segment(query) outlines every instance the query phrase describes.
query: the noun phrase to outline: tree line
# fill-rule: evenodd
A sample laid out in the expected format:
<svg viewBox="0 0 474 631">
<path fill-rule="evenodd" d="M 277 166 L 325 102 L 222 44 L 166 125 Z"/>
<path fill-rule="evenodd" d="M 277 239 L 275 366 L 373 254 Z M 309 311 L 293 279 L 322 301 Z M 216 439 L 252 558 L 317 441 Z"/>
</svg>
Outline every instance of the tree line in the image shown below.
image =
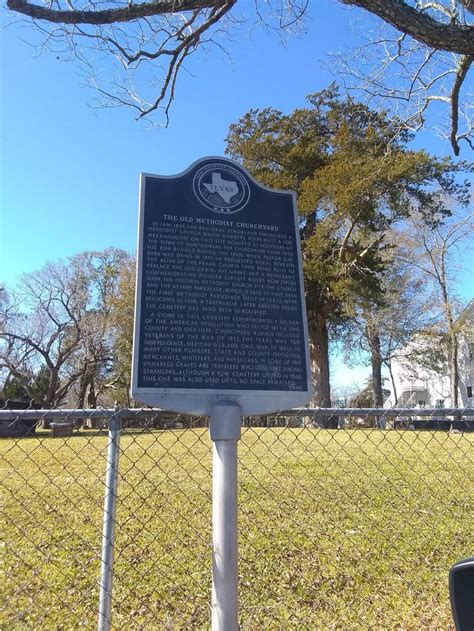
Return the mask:
<svg viewBox="0 0 474 631">
<path fill-rule="evenodd" d="M 390 372 L 392 360 L 416 332 L 426 347 L 421 357 L 411 356 L 411 367 L 424 362 L 449 362 L 453 401 L 456 405 L 458 372 L 457 361 L 459 304 L 453 293 L 450 254 L 473 230 L 472 216 L 466 210 L 470 201 L 470 183 L 462 178 L 473 168 L 465 163 L 435 156 L 409 146 L 413 136 L 393 117 L 344 96 L 333 86 L 308 96 L 308 106 L 286 114 L 271 108 L 251 110 L 229 128 L 226 153 L 269 187 L 294 190 L 297 195 L 316 406 L 331 406 L 330 343 L 336 343 L 350 359 L 360 353 L 371 363 L 371 395 L 374 406 L 383 405 L 383 366 Z M 78 407 L 94 407 L 105 397 L 129 405 L 135 275 L 134 256 L 113 247 L 100 252 L 85 252 L 45 266 L 37 272 L 25 275 L 15 289 L 3 292 L 1 365 L 6 375 L 2 398 L 24 397 L 44 407 L 60 406 L 66 401 Z M 447 345 L 432 344 L 442 335 Z"/>
</svg>

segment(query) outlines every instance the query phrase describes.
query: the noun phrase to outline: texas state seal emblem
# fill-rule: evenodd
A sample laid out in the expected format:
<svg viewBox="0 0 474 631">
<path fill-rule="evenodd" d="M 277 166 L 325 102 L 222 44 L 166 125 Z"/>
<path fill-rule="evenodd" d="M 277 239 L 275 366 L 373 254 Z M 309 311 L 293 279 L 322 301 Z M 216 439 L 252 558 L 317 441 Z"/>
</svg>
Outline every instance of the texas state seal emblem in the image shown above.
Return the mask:
<svg viewBox="0 0 474 631">
<path fill-rule="evenodd" d="M 243 209 L 249 201 L 250 195 L 250 187 L 245 175 L 236 168 L 229 164 L 216 162 L 204 165 L 196 173 L 193 180 L 193 187 L 195 195 L 204 206 L 213 211 L 225 214 L 230 214 L 235 213 Z"/>
</svg>

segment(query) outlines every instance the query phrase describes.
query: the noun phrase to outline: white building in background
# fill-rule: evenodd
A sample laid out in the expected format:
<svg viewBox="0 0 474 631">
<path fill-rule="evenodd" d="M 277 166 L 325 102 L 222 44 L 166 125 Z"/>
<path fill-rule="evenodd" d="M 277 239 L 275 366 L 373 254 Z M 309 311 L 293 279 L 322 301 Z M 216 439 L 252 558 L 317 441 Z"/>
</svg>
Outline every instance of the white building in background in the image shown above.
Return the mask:
<svg viewBox="0 0 474 631">
<path fill-rule="evenodd" d="M 452 407 L 450 388 L 450 379 L 447 367 L 436 371 L 420 367 L 416 371 L 416 375 L 411 371 L 407 369 L 407 357 L 416 345 L 416 340 L 406 347 L 405 353 L 401 351 L 398 358 L 392 359 L 392 370 L 397 396 L 397 401 L 392 391 L 384 405 L 386 407 L 419 408 L 430 407 L 428 408 Z M 474 301 L 471 301 L 459 318 L 458 322 L 462 321 L 462 332 L 459 337 L 459 386 L 458 390 L 459 394 L 458 408 L 474 407 L 473 391 L 474 387 Z M 443 340 L 440 336 L 438 344 L 443 344 Z"/>
</svg>

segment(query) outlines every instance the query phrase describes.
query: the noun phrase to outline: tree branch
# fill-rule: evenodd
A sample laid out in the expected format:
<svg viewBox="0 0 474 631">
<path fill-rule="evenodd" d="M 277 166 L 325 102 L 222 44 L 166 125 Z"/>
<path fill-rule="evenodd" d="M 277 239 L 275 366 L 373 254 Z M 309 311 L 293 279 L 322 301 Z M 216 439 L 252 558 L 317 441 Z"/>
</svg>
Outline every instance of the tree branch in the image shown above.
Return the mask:
<svg viewBox="0 0 474 631">
<path fill-rule="evenodd" d="M 459 121 L 459 96 L 461 87 L 474 60 L 474 55 L 467 55 L 461 58 L 454 83 L 453 84 L 451 95 L 451 126 L 450 141 L 455 155 L 458 156 L 460 152 L 458 131 Z"/>
<path fill-rule="evenodd" d="M 460 54 L 474 55 L 474 26 L 455 23 L 441 23 L 425 13 L 413 8 L 401 0 L 340 0 L 345 4 L 357 6 L 369 12 L 378 16 L 393 27 L 432 48 Z"/>
<path fill-rule="evenodd" d="M 24 0 L 7 0 L 7 5 L 9 9 L 28 16 L 34 19 L 63 24 L 81 24 L 100 25 L 121 22 L 128 22 L 138 19 L 156 15 L 170 14 L 221 7 L 227 5 L 233 5 L 237 0 L 159 0 L 137 4 L 129 4 L 125 7 L 95 11 L 81 10 L 56 10 L 30 3 Z"/>
<path fill-rule="evenodd" d="M 47 352 L 43 349 L 30 338 L 12 333 L 3 331 L 0 337 L 9 340 L 16 340 L 25 344 L 29 346 L 39 353 L 44 359 L 47 366 L 50 368 L 53 366 Z"/>
</svg>

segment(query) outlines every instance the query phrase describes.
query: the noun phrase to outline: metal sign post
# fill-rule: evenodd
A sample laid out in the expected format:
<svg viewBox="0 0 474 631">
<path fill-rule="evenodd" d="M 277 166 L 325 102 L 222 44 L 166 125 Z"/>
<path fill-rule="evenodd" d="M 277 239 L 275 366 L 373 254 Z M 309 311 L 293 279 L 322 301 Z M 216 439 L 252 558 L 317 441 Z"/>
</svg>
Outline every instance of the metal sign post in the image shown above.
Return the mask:
<svg viewBox="0 0 474 631">
<path fill-rule="evenodd" d="M 233 402 L 219 402 L 211 411 L 209 432 L 213 445 L 212 505 L 212 539 L 213 545 L 212 568 L 212 631 L 238 631 L 238 544 L 237 511 L 237 444 L 241 434 L 241 408 Z"/>
<path fill-rule="evenodd" d="M 112 585 L 113 575 L 113 561 L 115 526 L 115 518 L 117 491 L 120 438 L 122 427 L 122 418 L 112 417 L 109 422 L 109 429 L 107 453 L 107 463 L 103 519 L 103 530 L 101 556 L 100 590 L 99 599 L 98 631 L 109 631 L 111 624 Z"/>
<path fill-rule="evenodd" d="M 212 631 L 236 631 L 238 627 L 237 585 L 237 443 L 240 437 L 242 415 L 262 414 L 304 405 L 311 397 L 311 376 L 298 221 L 294 193 L 266 188 L 255 181 L 245 169 L 229 159 L 210 157 L 198 161 L 178 176 L 141 175 L 132 387 L 132 396 L 135 400 L 177 412 L 210 416 L 210 437 L 213 442 L 213 562 Z"/>
</svg>

